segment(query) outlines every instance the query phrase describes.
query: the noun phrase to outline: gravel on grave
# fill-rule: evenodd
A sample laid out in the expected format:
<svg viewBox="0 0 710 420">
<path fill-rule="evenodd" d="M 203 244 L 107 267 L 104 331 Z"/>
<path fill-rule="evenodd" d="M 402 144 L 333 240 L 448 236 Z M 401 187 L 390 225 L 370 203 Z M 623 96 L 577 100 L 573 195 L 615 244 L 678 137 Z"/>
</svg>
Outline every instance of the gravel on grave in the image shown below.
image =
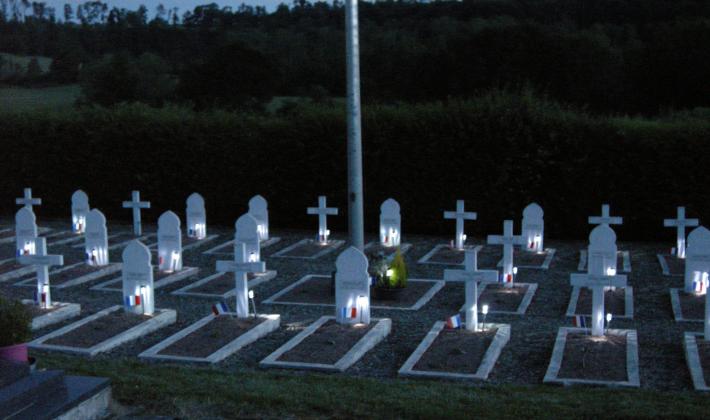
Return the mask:
<svg viewBox="0 0 710 420">
<path fill-rule="evenodd" d="M 559 379 L 580 379 L 591 380 L 628 381 L 627 364 L 627 352 L 626 335 L 619 335 L 596 337 L 590 335 L 577 333 L 568 333 L 566 341 L 562 361 L 558 375 Z"/>
<path fill-rule="evenodd" d="M 339 360 L 361 339 L 374 327 L 375 322 L 368 325 L 360 324 L 351 325 L 343 324 L 339 324 L 334 320 L 329 320 L 322 325 L 293 348 L 286 352 L 278 358 L 278 361 L 310 363 L 330 364 L 334 364 Z"/>
<path fill-rule="evenodd" d="M 469 331 L 464 328 L 454 329 L 444 328 L 437 336 L 433 343 L 425 352 L 412 369 L 423 371 L 435 371 L 455 373 L 475 374 L 480 366 L 481 362 L 497 331 L 497 328 L 489 329 L 485 331 Z"/>
<path fill-rule="evenodd" d="M 508 288 L 500 284 L 491 284 L 487 285 L 479 297 L 479 305 L 487 304 L 491 311 L 517 311 L 523 299 L 529 288 L 529 285 L 517 283 L 512 288 Z"/>
<path fill-rule="evenodd" d="M 190 293 L 199 293 L 219 295 L 223 295 L 235 288 L 236 282 L 234 273 L 230 272 L 216 277 L 208 282 L 189 290 Z M 253 273 L 247 273 L 247 280 L 250 281 L 258 277 Z"/>
<path fill-rule="evenodd" d="M 113 337 L 133 327 L 151 319 L 149 316 L 128 313 L 121 309 L 118 309 L 91 321 L 60 336 L 47 340 L 44 344 L 65 346 L 83 348 L 89 348 Z"/>
<path fill-rule="evenodd" d="M 680 259 L 670 255 L 662 255 L 667 265 L 669 270 L 669 274 L 674 275 L 685 275 L 685 259 Z"/>
<path fill-rule="evenodd" d="M 43 308 L 35 303 L 26 303 L 25 306 L 30 314 L 32 318 L 34 318 L 48 314 L 55 311 L 61 307 L 56 304 L 49 308 Z"/>
<path fill-rule="evenodd" d="M 613 290 L 605 290 L 604 309 L 604 313 L 612 313 L 613 316 L 625 316 L 625 302 L 626 288 L 617 288 Z M 575 312 L 575 314 L 586 315 L 591 315 L 592 311 L 592 298 L 593 292 L 584 286 L 580 291 Z"/>
<path fill-rule="evenodd" d="M 684 319 L 705 319 L 705 302 L 706 298 L 705 295 L 700 295 L 693 293 L 688 293 L 681 289 L 682 290 L 678 290 L 678 294 L 681 308 L 681 312 Z"/>
<path fill-rule="evenodd" d="M 700 331 L 703 326 L 697 323 L 675 323 L 669 297 L 669 287 L 683 287 L 683 279 L 663 276 L 656 254 L 667 251 L 675 242 L 675 236 L 659 227 L 659 241 L 654 243 L 619 242 L 619 248 L 629 250 L 633 269 L 628 275 L 628 284 L 634 287 L 634 320 L 614 319 L 610 327 L 636 329 L 638 333 L 641 388 L 664 390 L 693 390 L 682 344 L 684 331 Z M 558 249 L 549 270 L 520 269 L 516 281 L 539 284 L 538 290 L 525 315 L 489 314 L 486 321 L 511 324 L 511 336 L 485 384 L 511 384 L 524 385 L 541 384 L 547 369 L 559 326 L 572 326 L 571 318 L 565 316 L 572 288 L 569 283 L 569 273 L 576 272 L 580 249 L 586 249 L 587 240 L 563 241 L 546 238 L 546 246 Z M 323 315 L 334 315 L 335 308 L 278 304 L 264 305 L 262 301 L 309 274 L 330 275 L 339 252 L 332 252 L 315 260 L 269 258 L 274 253 L 314 234 L 314 230 L 291 231 L 278 229 L 278 221 L 272 221 L 271 235 L 281 237 L 281 241 L 261 250 L 268 269 L 279 271 L 277 277 L 254 288 L 258 313 L 281 315 L 281 327 L 221 362 L 219 367 L 226 372 L 241 372 L 259 369 L 259 362 Z M 436 322 L 456 313 L 465 301 L 463 284 L 450 283 L 436 294 L 422 309 L 415 311 L 373 309 L 371 316 L 392 318 L 391 334 L 345 372 L 337 375 L 396 378 L 399 369 Z M 233 226 L 209 225 L 210 234 L 220 234 L 216 240 L 184 252 L 185 265 L 201 268 L 198 274 L 156 290 L 156 308 L 176 308 L 178 318 L 176 323 L 105 353 L 95 356 L 96 360 L 125 358 L 134 361 L 140 353 L 210 313 L 213 300 L 196 297 L 170 295 L 171 292 L 214 273 L 215 262 L 225 256 L 201 254 L 211 246 L 234 238 Z M 461 268 L 416 263 L 436 245 L 449 242 L 453 235 L 453 227 L 450 237 L 414 235 L 405 231 L 403 241 L 414 245 L 404 256 L 411 278 L 443 279 L 444 268 Z M 81 304 L 83 317 L 113 305 L 122 305 L 120 294 L 89 290 L 99 279 L 76 287 L 52 291 L 56 301 Z M 19 299 L 32 299 L 32 288 L 12 286 L 15 281 L 0 282 L 0 295 Z M 164 209 L 149 209 L 144 214 L 144 231 L 155 232 L 156 227 L 153 223 Z M 84 259 L 83 250 L 64 245 L 55 247 L 52 252 L 64 254 L 66 261 L 74 252 L 78 258 Z M 498 232 L 477 232 L 474 224 L 468 234 L 468 246 L 485 243 L 484 234 Z M 494 267 L 499 258 L 489 256 L 485 246 L 479 257 L 479 268 Z M 40 218 L 39 226 L 69 230 L 70 220 L 50 221 Z M 109 234 L 132 231 L 131 224 L 108 221 Z M 76 321 L 77 317 L 32 333 L 35 338 Z M 0 259 L 14 257 L 14 246 L 9 246 L 6 251 L 0 246 Z M 122 247 L 110 251 L 110 262 L 120 262 Z M 345 239 L 345 232 L 335 231 L 334 239 Z M 376 233 L 366 235 L 366 240 L 376 240 Z M 33 355 L 41 357 L 41 352 L 33 351 Z M 623 230 L 617 236 L 623 241 Z M 227 300 L 232 308 L 235 301 Z M 6 224 L 15 223 L 7 218 Z"/>
<path fill-rule="evenodd" d="M 249 318 L 241 319 L 227 315 L 221 315 L 215 317 L 208 323 L 167 347 L 158 353 L 164 355 L 198 357 L 206 358 L 253 328 L 265 321 L 265 318 Z"/>
<path fill-rule="evenodd" d="M 27 266 L 17 263 L 14 259 L 0 265 L 0 274 L 4 274 L 13 271 L 20 269 Z"/>
<path fill-rule="evenodd" d="M 326 245 L 322 245 L 313 240 L 310 240 L 302 244 L 281 255 L 281 256 L 298 257 L 311 257 L 315 255 L 328 249 L 332 249 L 334 245 L 331 241 Z"/>
<path fill-rule="evenodd" d="M 706 340 L 702 337 L 697 337 L 696 343 L 697 343 L 699 357 L 700 361 L 700 365 L 702 369 L 705 383 L 710 385 L 710 342 Z"/>
<path fill-rule="evenodd" d="M 50 276 L 50 284 L 54 286 L 60 285 L 69 281 L 107 268 L 106 266 L 93 266 L 86 264 L 82 264 L 75 267 L 73 267 Z M 117 273 L 113 273 L 114 276 Z"/>
</svg>

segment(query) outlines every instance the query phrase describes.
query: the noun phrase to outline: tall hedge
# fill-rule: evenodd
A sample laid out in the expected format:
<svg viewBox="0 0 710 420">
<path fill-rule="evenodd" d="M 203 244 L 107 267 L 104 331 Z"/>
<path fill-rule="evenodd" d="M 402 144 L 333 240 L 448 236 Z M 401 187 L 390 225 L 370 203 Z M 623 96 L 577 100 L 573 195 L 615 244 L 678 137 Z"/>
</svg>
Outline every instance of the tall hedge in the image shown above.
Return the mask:
<svg viewBox="0 0 710 420">
<path fill-rule="evenodd" d="M 503 218 L 513 218 L 518 226 L 523 206 L 534 200 L 544 208 L 548 237 L 584 239 L 588 233 L 587 216 L 599 213 L 602 202 L 610 202 L 613 214 L 624 216 L 624 225 L 617 230 L 622 239 L 670 239 L 674 232 L 662 226 L 662 218 L 674 215 L 676 205 L 687 205 L 689 215 L 705 220 L 709 217 L 708 164 L 710 157 L 710 121 L 702 118 L 680 118 L 654 121 L 624 118 L 606 119 L 593 118 L 530 95 L 492 94 L 457 103 L 366 107 L 363 116 L 366 228 L 375 232 L 380 203 L 391 195 L 402 205 L 404 232 L 453 234 L 453 223 L 442 219 L 442 211 L 454 208 L 456 199 L 466 199 L 467 208 L 478 212 L 478 220 L 467 225 L 471 234 L 500 233 Z M 91 205 L 102 210 L 110 220 L 130 218 L 130 212 L 121 208 L 121 203 L 134 188 L 154 205 L 143 218 L 154 222 L 162 211 L 172 209 L 183 215 L 186 197 L 195 190 L 205 196 L 209 223 L 230 224 L 247 209 L 247 200 L 256 193 L 266 196 L 275 228 L 316 228 L 316 220 L 305 212 L 321 193 L 342 210 L 341 216 L 331 219 L 333 232 L 346 230 L 346 129 L 342 107 L 306 106 L 281 115 L 234 114 L 221 111 L 198 113 L 182 108 L 153 109 L 140 105 L 126 105 L 111 109 L 99 108 L 69 109 L 57 112 L 8 113 L 0 116 L 0 135 L 4 140 L 6 158 L 0 167 L 1 211 L 8 218 L 15 212 L 14 200 L 26 185 L 45 201 L 37 217 L 68 217 L 71 192 L 80 187 L 89 193 Z"/>
</svg>

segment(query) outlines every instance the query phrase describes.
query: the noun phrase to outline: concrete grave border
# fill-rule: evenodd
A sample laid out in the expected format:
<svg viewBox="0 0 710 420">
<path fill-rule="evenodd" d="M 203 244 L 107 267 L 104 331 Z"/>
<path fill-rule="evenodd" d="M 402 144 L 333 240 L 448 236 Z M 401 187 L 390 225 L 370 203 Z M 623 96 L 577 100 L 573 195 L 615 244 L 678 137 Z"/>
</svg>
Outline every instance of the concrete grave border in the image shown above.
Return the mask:
<svg viewBox="0 0 710 420">
<path fill-rule="evenodd" d="M 670 273 L 670 269 L 666 261 L 666 257 L 674 257 L 670 254 L 657 254 L 657 258 L 661 267 L 663 276 L 676 277 L 684 277 L 684 274 L 674 274 Z"/>
<path fill-rule="evenodd" d="M 53 231 L 51 230 L 54 230 L 52 228 L 44 227 L 38 227 L 37 230 L 37 235 L 40 236 L 47 236 L 43 234 Z M 11 243 L 15 242 L 16 240 L 16 235 L 11 235 L 13 236 L 5 237 L 7 238 L 0 239 L 0 244 Z M 14 231 L 15 229 L 13 224 L 13 227 L 9 228 L 10 229 Z"/>
<path fill-rule="evenodd" d="M 233 246 L 235 241 L 236 240 L 232 239 L 221 244 L 202 252 L 202 254 L 213 255 L 233 255 L 233 248 L 225 252 L 220 251 L 220 249 Z M 282 239 L 279 237 L 272 237 L 267 240 L 260 242 L 260 249 L 266 248 L 279 242 Z"/>
<path fill-rule="evenodd" d="M 705 381 L 703 373 L 703 369 L 700 360 L 699 350 L 697 343 L 698 337 L 703 338 L 704 334 L 700 332 L 685 332 L 684 337 L 683 344 L 685 352 L 687 364 L 695 390 L 702 391 L 710 391 L 710 388 Z"/>
<path fill-rule="evenodd" d="M 626 359 L 627 381 L 594 380 L 565 378 L 559 378 L 558 375 L 561 365 L 568 333 L 573 332 L 587 332 L 588 329 L 580 328 L 560 327 L 556 339 L 549 365 L 542 383 L 551 383 L 560 384 L 565 386 L 576 385 L 598 385 L 610 387 L 640 387 L 638 348 L 637 330 L 621 329 L 610 329 L 606 330 L 606 335 L 626 335 Z"/>
<path fill-rule="evenodd" d="M 622 253 L 622 262 L 623 262 L 621 270 L 618 270 L 618 266 L 616 271 L 623 273 L 631 273 L 632 269 L 631 270 L 630 252 L 626 250 L 618 250 L 617 255 Z M 577 271 L 582 272 L 586 272 L 587 260 L 587 249 L 581 249 L 580 251 L 579 262 L 577 267 Z"/>
<path fill-rule="evenodd" d="M 345 244 L 345 240 L 330 240 L 321 252 L 317 253 L 314 255 L 306 257 L 296 256 L 291 256 L 283 255 L 290 251 L 312 240 L 312 239 L 305 238 L 287 247 L 282 249 L 271 255 L 271 257 L 276 258 L 289 258 L 310 260 L 314 260 L 333 252 L 341 247 Z"/>
<path fill-rule="evenodd" d="M 447 244 L 438 244 L 431 250 L 417 261 L 418 264 L 425 264 L 440 265 L 451 266 L 464 265 L 463 260 L 460 264 L 429 261 L 440 249 L 446 247 L 451 246 Z M 465 252 L 461 250 L 462 254 Z M 468 246 L 464 247 L 468 249 Z"/>
<path fill-rule="evenodd" d="M 182 251 L 183 255 L 186 251 L 189 251 L 202 246 L 217 239 L 220 236 L 217 234 L 211 234 L 200 240 L 198 240 L 188 245 L 182 247 Z"/>
<path fill-rule="evenodd" d="M 633 319 L 634 310 L 633 301 L 633 286 L 627 286 L 624 293 L 625 299 L 625 311 L 624 315 L 614 315 L 614 319 Z M 576 309 L 581 289 L 577 286 L 573 286 L 573 288 L 568 305 L 566 313 L 566 317 L 573 317 L 576 315 L 580 315 L 591 316 L 591 314 L 580 314 L 576 313 Z"/>
<path fill-rule="evenodd" d="M 0 274 L 0 282 L 3 282 L 11 280 L 31 274 L 35 272 L 35 267 L 31 265 L 27 265 L 29 266 L 24 266 L 15 270 Z M 11 261 L 15 261 L 15 258 L 11 258 L 1 261 L 0 260 L 0 264 L 4 264 Z"/>
<path fill-rule="evenodd" d="M 46 246 L 57 246 L 66 244 L 78 241 L 84 239 L 84 235 L 76 233 L 70 230 L 62 230 L 46 236 L 47 242 Z M 53 238 L 61 235 L 68 234 L 67 233 L 72 235 L 70 237 L 53 241 L 50 240 Z"/>
<path fill-rule="evenodd" d="M 330 278 L 330 275 L 308 274 L 263 301 L 262 304 L 279 305 L 308 306 L 331 307 L 335 307 L 335 296 L 333 304 L 298 302 L 293 302 L 279 301 L 278 299 L 297 287 L 307 282 L 316 277 Z M 416 311 L 420 309 L 424 306 L 444 287 L 446 282 L 442 280 L 410 278 L 408 282 L 423 282 L 432 283 L 431 288 L 419 299 L 411 307 L 397 307 L 370 305 L 370 309 L 385 310 Z"/>
<path fill-rule="evenodd" d="M 32 331 L 40 330 L 50 325 L 62 322 L 66 320 L 80 315 L 82 305 L 74 303 L 53 302 L 53 305 L 60 307 L 44 315 L 33 317 L 31 327 Z M 34 300 L 23 299 L 21 302 L 26 305 L 30 304 L 34 304 Z"/>
<path fill-rule="evenodd" d="M 391 320 L 387 318 L 375 318 L 370 320 L 376 324 L 341 358 L 335 364 L 330 364 L 278 361 L 277 359 L 287 352 L 295 347 L 312 334 L 322 325 L 331 320 L 335 320 L 335 316 L 323 316 L 310 325 L 260 362 L 261 367 L 269 367 L 312 370 L 336 372 L 342 372 L 346 370 L 364 356 L 367 352 L 373 348 L 389 335 L 391 328 Z"/>
<path fill-rule="evenodd" d="M 496 328 L 498 329 L 493 339 L 485 353 L 475 374 L 448 372 L 416 370 L 414 368 L 416 364 L 433 343 L 440 333 L 445 327 L 445 322 L 441 321 L 437 321 L 418 346 L 405 362 L 398 372 L 399 376 L 453 379 L 465 379 L 486 380 L 494 367 L 501 353 L 503 348 L 510 341 L 511 329 L 510 324 L 487 323 L 485 324 L 489 329 Z"/>
<path fill-rule="evenodd" d="M 85 262 L 81 262 L 59 268 L 49 273 L 50 286 L 56 289 L 63 289 L 83 284 L 114 273 L 121 270 L 122 266 L 122 263 L 112 263 L 97 271 L 78 277 L 56 286 L 51 284 L 51 276 L 85 264 Z M 23 287 L 35 287 L 37 283 L 36 277 L 26 279 L 14 284 L 14 286 Z"/>
<path fill-rule="evenodd" d="M 28 344 L 29 348 L 39 350 L 65 352 L 86 355 L 90 357 L 102 352 L 105 352 L 125 343 L 136 339 L 171 324 L 175 323 L 176 319 L 176 311 L 172 309 L 156 309 L 155 314 L 152 318 L 141 323 L 108 339 L 89 348 L 85 348 L 57 345 L 44 344 L 47 340 L 63 335 L 92 321 L 108 314 L 119 310 L 123 310 L 123 306 L 117 305 L 105 309 L 34 340 Z"/>
<path fill-rule="evenodd" d="M 191 292 L 189 291 L 203 285 L 226 273 L 218 272 L 192 283 L 172 292 L 171 295 L 183 296 L 187 296 L 216 299 L 225 299 L 236 295 L 236 289 L 232 289 L 226 293 L 221 295 L 206 293 Z M 263 273 L 254 273 L 257 277 L 248 282 L 248 287 L 253 288 L 261 284 L 271 280 L 277 276 L 277 271 L 273 270 L 268 270 Z"/>
<path fill-rule="evenodd" d="M 489 314 L 523 315 L 525 314 L 533 299 L 538 287 L 538 283 L 529 283 L 515 282 L 514 287 L 518 285 L 528 286 L 528 288 L 516 311 L 502 311 L 490 309 Z M 477 288 L 478 290 L 479 313 L 481 313 L 482 305 L 483 302 L 480 301 L 480 297 L 486 288 L 488 284 L 482 284 Z M 465 304 L 458 310 L 461 312 L 465 311 Z M 464 283 L 462 282 L 449 281 L 453 283 Z"/>
<path fill-rule="evenodd" d="M 143 235 L 138 237 L 134 237 L 122 242 L 108 246 L 108 250 L 112 250 L 120 247 L 125 246 L 129 243 L 134 240 L 139 240 L 145 243 L 149 239 L 156 238 L 156 245 L 157 243 L 157 233 L 146 233 Z M 132 234 L 132 232 L 119 232 L 114 234 L 107 236 L 107 240 L 113 238 L 123 234 Z M 85 247 L 85 243 L 80 244 L 72 245 L 72 248 L 81 248 Z"/>
<path fill-rule="evenodd" d="M 704 319 L 695 318 L 691 319 L 683 317 L 682 313 L 682 309 L 679 296 L 679 292 L 684 290 L 681 288 L 669 288 L 672 309 L 675 321 L 678 322 L 704 322 Z"/>
<path fill-rule="evenodd" d="M 556 248 L 546 248 L 545 251 L 546 255 L 545 259 L 542 264 L 537 266 L 535 265 L 522 265 L 514 264 L 514 266 L 518 268 L 531 269 L 548 270 L 554 257 L 556 253 Z M 502 259 L 498 261 L 496 267 L 502 267 Z M 522 252 L 529 252 L 527 251 L 519 251 Z"/>
<path fill-rule="evenodd" d="M 171 345 L 207 324 L 215 318 L 214 314 L 210 314 L 139 354 L 139 358 L 158 360 L 163 360 L 185 362 L 208 363 L 217 363 L 227 358 L 241 349 L 274 331 L 278 330 L 280 326 L 280 315 L 276 314 L 263 315 L 258 316 L 266 320 L 259 324 L 208 356 L 202 357 L 163 355 L 158 353 Z M 236 316 L 236 312 L 228 312 L 219 316 Z"/>
<path fill-rule="evenodd" d="M 159 280 L 154 282 L 153 289 L 156 290 L 194 275 L 200 271 L 197 267 L 185 267 L 184 265 L 183 269 Z M 90 288 L 90 290 L 98 291 L 117 292 L 123 292 L 122 284 L 119 284 L 119 287 L 110 287 L 110 285 L 122 282 L 122 277 L 118 277 L 98 284 Z"/>
<path fill-rule="evenodd" d="M 403 256 L 412 248 L 412 244 L 410 243 L 401 243 L 399 247 L 401 255 Z M 371 248 L 376 246 L 379 245 L 379 241 L 372 241 L 370 242 L 369 242 L 365 245 L 364 250 L 366 251 Z M 396 252 L 385 258 L 387 261 L 391 262 L 396 254 Z"/>
</svg>

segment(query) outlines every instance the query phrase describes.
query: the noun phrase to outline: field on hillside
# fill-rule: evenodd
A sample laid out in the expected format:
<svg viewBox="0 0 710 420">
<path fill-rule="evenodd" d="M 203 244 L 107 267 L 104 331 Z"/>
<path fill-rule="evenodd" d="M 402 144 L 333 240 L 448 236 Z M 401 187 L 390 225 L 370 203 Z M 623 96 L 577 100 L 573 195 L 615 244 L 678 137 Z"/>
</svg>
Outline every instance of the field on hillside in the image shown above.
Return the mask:
<svg viewBox="0 0 710 420">
<path fill-rule="evenodd" d="M 41 56 L 22 56 L 6 53 L 0 53 L 0 77 L 4 76 L 5 74 L 18 72 L 23 73 L 26 71 L 28 65 L 32 58 L 36 58 L 43 73 L 48 72 L 52 61 L 52 58 Z"/>
<path fill-rule="evenodd" d="M 58 109 L 72 106 L 80 94 L 80 87 L 77 85 L 67 85 L 54 87 L 38 88 L 4 87 L 0 88 L 0 111 L 27 111 L 43 109 Z"/>
</svg>

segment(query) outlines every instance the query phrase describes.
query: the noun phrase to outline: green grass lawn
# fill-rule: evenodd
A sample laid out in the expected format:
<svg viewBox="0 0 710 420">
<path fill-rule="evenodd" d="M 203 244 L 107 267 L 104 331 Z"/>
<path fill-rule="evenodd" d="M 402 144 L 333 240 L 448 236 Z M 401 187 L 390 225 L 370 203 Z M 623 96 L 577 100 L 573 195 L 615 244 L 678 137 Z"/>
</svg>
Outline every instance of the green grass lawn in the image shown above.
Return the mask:
<svg viewBox="0 0 710 420">
<path fill-rule="evenodd" d="M 114 397 L 122 405 L 137 408 L 141 415 L 169 415 L 184 418 L 227 417 L 260 417 L 419 418 L 528 418 L 532 417 L 553 418 L 684 417 L 703 418 L 710 410 L 710 402 L 705 394 L 694 392 L 670 392 L 592 388 L 566 388 L 550 386 L 474 386 L 463 383 L 436 381 L 363 378 L 302 372 L 243 370 L 224 371 L 218 366 L 212 368 L 143 363 L 133 359 L 109 359 L 91 360 L 61 355 L 42 354 L 39 358 L 40 368 L 62 369 L 74 374 L 111 377 Z"/>
<path fill-rule="evenodd" d="M 0 73 L 4 71 L 7 72 L 11 71 L 17 66 L 19 67 L 21 72 L 25 72 L 29 63 L 32 58 L 37 58 L 38 63 L 43 73 L 48 72 L 52 61 L 51 58 L 43 56 L 23 56 L 6 53 L 0 53 L 0 61 L 4 64 L 2 69 L 0 69 Z"/>
<path fill-rule="evenodd" d="M 65 85 L 41 88 L 0 87 L 0 111 L 23 111 L 41 109 L 58 109 L 72 106 L 80 94 L 80 89 L 79 85 Z"/>
</svg>

